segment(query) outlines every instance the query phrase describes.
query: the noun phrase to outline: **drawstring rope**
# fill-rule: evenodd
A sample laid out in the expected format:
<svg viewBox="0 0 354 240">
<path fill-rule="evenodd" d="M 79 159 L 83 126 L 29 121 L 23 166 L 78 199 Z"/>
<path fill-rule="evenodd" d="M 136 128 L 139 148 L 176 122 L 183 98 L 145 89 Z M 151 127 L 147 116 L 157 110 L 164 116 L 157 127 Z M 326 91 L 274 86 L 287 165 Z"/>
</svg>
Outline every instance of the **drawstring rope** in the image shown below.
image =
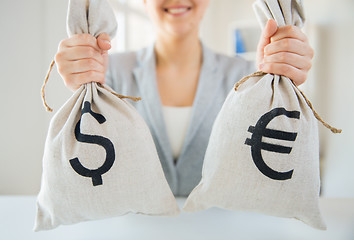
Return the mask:
<svg viewBox="0 0 354 240">
<path fill-rule="evenodd" d="M 52 61 L 49 68 L 47 73 L 43 84 L 41 90 L 41 95 L 43 104 L 46 109 L 46 111 L 51 112 L 53 111 L 53 109 L 49 107 L 46 101 L 45 96 L 45 87 L 47 83 L 51 72 L 54 66 L 55 62 L 55 60 L 52 60 Z M 114 95 L 121 99 L 128 98 L 126 99 L 130 99 L 134 101 L 138 101 L 142 99 L 139 97 L 133 97 L 121 95 L 114 92 L 107 88 L 103 85 L 99 83 L 98 84 L 99 86 L 105 89 Z"/>
<path fill-rule="evenodd" d="M 316 119 L 322 123 L 325 127 L 332 131 L 332 133 L 340 133 L 343 131 L 340 129 L 334 128 L 324 121 L 314 109 L 312 104 L 302 91 L 294 84 L 294 81 L 293 84 L 295 87 L 301 94 L 312 111 Z M 241 79 L 240 81 L 235 84 L 235 91 L 237 91 L 240 85 L 241 85 L 245 82 L 252 77 L 262 77 L 268 74 L 261 71 L 258 71 Z"/>
<path fill-rule="evenodd" d="M 133 97 L 122 95 L 112 91 L 100 83 L 97 83 L 97 85 L 103 88 L 112 94 L 116 96 L 121 99 L 128 99 L 132 100 L 136 102 L 141 100 L 141 97 Z"/>
<path fill-rule="evenodd" d="M 45 95 L 45 87 L 48 81 L 49 77 L 50 74 L 52 70 L 55 63 L 55 59 L 54 61 L 53 59 L 50 65 L 49 69 L 47 73 L 43 84 L 41 90 L 41 95 L 43 104 L 46 109 L 46 111 L 51 112 L 53 111 L 53 109 L 49 107 L 47 103 L 46 104 Z"/>
</svg>

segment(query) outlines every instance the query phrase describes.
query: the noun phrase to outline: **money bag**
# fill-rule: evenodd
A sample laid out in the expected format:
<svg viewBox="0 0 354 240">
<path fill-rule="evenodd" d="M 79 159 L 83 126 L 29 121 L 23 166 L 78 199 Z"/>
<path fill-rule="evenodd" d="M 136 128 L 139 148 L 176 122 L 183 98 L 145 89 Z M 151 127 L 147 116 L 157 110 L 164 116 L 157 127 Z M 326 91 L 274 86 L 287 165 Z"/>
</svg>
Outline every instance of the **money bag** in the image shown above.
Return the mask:
<svg viewBox="0 0 354 240">
<path fill-rule="evenodd" d="M 179 214 L 179 208 L 165 178 L 151 134 L 144 120 L 130 103 L 107 86 L 91 82 L 80 87 L 51 119 L 43 157 L 43 171 L 40 190 L 37 200 L 37 213 L 34 230 L 36 231 L 53 229 L 59 225 L 72 224 L 84 221 L 113 217 L 131 213 L 172 216 Z M 71 0 L 69 5 L 68 26 L 69 33 L 90 33 L 95 36 L 102 32 L 109 33 L 112 37 L 116 28 L 114 14 L 105 0 Z"/>
<path fill-rule="evenodd" d="M 327 229 L 320 212 L 319 203 L 320 186 L 318 125 L 312 108 L 303 94 L 287 77 L 257 72 L 237 83 L 228 95 L 214 123 L 205 156 L 201 181 L 191 193 L 187 199 L 183 211 L 197 211 L 213 207 L 217 207 L 233 210 L 247 210 L 275 216 L 299 219 L 315 228 Z M 268 19 L 274 18 L 279 26 L 290 25 L 302 26 L 304 19 L 302 1 L 290 0 L 258 0 L 253 5 L 258 18 L 264 27 Z"/>
</svg>

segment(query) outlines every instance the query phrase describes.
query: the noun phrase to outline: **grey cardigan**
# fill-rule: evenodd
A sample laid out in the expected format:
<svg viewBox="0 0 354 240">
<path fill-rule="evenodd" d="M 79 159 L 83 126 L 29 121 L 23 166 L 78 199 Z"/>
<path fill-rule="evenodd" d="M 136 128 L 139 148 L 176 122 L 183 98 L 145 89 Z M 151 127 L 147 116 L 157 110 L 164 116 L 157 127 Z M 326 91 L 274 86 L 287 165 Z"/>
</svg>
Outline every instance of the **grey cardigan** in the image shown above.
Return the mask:
<svg viewBox="0 0 354 240">
<path fill-rule="evenodd" d="M 219 54 L 214 53 L 203 45 L 203 61 L 196 94 L 193 105 L 191 121 L 180 156 L 175 165 L 171 148 L 167 134 L 162 111 L 162 106 L 157 88 L 156 77 L 154 45 L 136 52 L 131 52 L 112 54 L 110 57 L 110 62 L 106 80 L 107 84 L 120 94 L 132 96 L 140 96 L 142 100 L 133 104 L 144 119 L 149 127 L 155 143 L 156 147 L 166 178 L 173 192 L 177 196 L 187 196 L 199 182 L 201 178 L 203 161 L 213 123 L 227 95 L 232 88 L 234 84 L 244 76 L 253 72 L 255 68 L 252 64 L 239 57 L 229 57 Z"/>
</svg>

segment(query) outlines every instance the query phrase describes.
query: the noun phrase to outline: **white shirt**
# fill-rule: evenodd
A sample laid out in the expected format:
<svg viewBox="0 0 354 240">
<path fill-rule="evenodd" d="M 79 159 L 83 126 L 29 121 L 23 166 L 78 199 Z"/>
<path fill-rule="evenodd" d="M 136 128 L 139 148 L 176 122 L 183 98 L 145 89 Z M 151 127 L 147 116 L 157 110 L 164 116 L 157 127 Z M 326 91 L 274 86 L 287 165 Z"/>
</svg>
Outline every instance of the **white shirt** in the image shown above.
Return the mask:
<svg viewBox="0 0 354 240">
<path fill-rule="evenodd" d="M 175 161 L 180 156 L 185 138 L 190 122 L 192 111 L 192 107 L 181 107 L 163 106 L 163 113 L 167 132 L 173 155 Z"/>
</svg>

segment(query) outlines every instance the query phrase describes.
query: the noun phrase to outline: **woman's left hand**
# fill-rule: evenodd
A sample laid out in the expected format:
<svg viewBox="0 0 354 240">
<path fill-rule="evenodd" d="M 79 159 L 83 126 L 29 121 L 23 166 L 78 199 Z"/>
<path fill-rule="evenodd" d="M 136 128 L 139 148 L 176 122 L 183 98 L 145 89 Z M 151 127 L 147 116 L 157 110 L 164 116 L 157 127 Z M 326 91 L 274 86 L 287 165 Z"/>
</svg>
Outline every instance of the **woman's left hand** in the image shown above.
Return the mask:
<svg viewBox="0 0 354 240">
<path fill-rule="evenodd" d="M 257 54 L 257 59 L 258 69 L 266 73 L 270 73 L 285 76 L 293 80 L 296 85 L 300 85 L 306 81 L 308 73 L 312 66 L 312 59 L 314 55 L 314 51 L 309 44 L 307 37 L 297 26 L 286 26 L 278 28 L 276 22 L 273 20 L 269 20 L 262 33 L 262 35 L 258 45 Z"/>
</svg>

